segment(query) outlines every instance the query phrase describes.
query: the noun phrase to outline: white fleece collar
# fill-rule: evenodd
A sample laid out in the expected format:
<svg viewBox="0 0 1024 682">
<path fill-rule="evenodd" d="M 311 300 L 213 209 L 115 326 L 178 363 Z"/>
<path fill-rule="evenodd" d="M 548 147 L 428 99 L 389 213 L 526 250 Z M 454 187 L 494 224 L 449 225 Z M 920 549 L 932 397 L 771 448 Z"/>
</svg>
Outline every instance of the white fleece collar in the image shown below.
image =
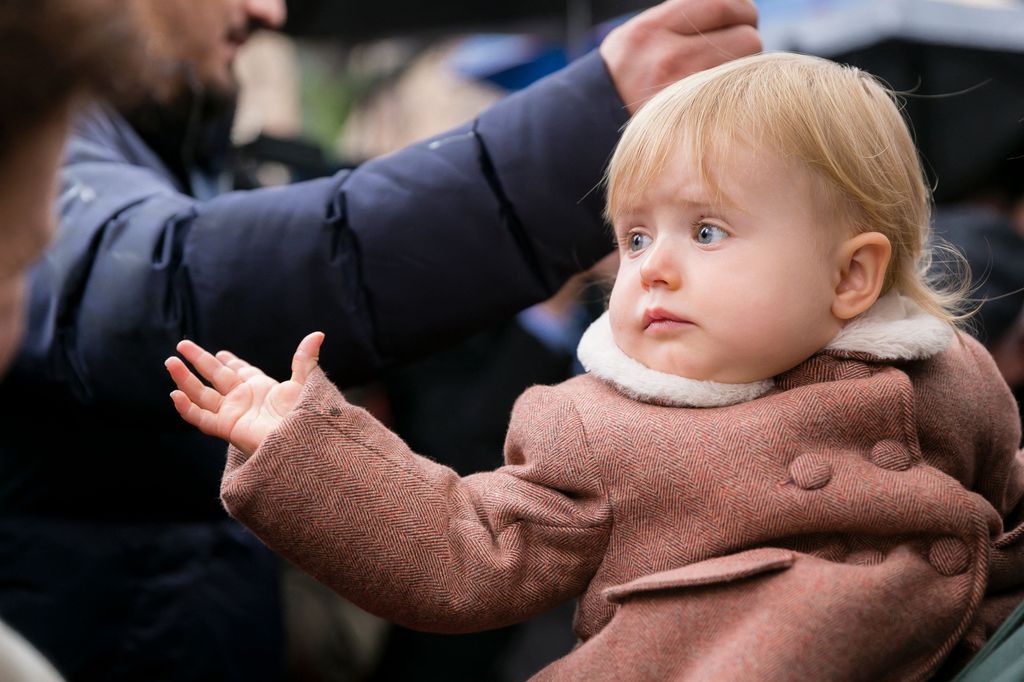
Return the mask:
<svg viewBox="0 0 1024 682">
<path fill-rule="evenodd" d="M 774 386 L 772 378 L 744 384 L 731 384 L 695 380 L 650 369 L 621 351 L 613 339 L 607 311 L 587 329 L 580 341 L 577 353 L 584 368 L 596 377 L 613 385 L 627 396 L 644 402 L 678 407 L 718 407 L 745 402 L 761 396 Z M 890 293 L 876 302 L 870 309 L 847 324 L 824 349 L 846 353 L 864 353 L 881 360 L 905 361 L 928 358 L 944 350 L 955 334 L 949 325 L 928 313 L 910 299 L 897 293 Z"/>
</svg>

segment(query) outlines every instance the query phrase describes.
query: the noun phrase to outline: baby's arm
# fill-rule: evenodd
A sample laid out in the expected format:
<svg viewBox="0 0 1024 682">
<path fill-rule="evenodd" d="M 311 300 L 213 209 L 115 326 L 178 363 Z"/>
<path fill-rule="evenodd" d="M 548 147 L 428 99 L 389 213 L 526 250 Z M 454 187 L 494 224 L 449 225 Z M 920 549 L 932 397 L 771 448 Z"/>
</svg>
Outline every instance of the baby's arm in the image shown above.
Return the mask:
<svg viewBox="0 0 1024 682">
<path fill-rule="evenodd" d="M 203 432 L 226 440 L 246 454 L 252 454 L 272 430 L 278 427 L 285 417 L 296 405 L 302 389 L 311 371 L 316 367 L 319 350 L 324 337 L 319 331 L 306 336 L 300 343 L 293 357 L 291 379 L 281 384 L 226 350 L 213 355 L 189 340 L 181 341 L 176 348 L 213 387 L 205 386 L 178 357 L 170 357 L 164 363 L 179 390 L 170 393 L 175 407 L 183 419 Z"/>
<path fill-rule="evenodd" d="M 409 627 L 440 632 L 462 632 L 502 626 L 528 618 L 582 592 L 603 558 L 611 526 L 609 501 L 573 403 L 555 388 L 533 388 L 517 402 L 506 452 L 509 464 L 496 471 L 460 478 L 453 470 L 411 452 L 404 442 L 362 409 L 350 405 L 316 366 L 315 354 L 321 340 L 312 335 L 299 344 L 291 381 L 279 384 L 228 353 L 213 356 L 187 341 L 178 349 L 214 387 L 207 388 L 177 359 L 168 360 L 168 368 L 183 393 L 174 400 L 185 420 L 232 443 L 220 492 L 226 509 L 274 550 L 362 608 Z"/>
<path fill-rule="evenodd" d="M 413 453 L 405 443 L 364 410 L 347 403 L 318 369 L 311 374 L 297 406 L 250 457 L 232 448 L 220 493 L 226 509 L 274 550 L 365 610 L 408 627 L 437 632 L 465 632 L 502 626 L 523 620 L 583 592 L 602 561 L 611 531 L 611 511 L 607 493 L 571 401 L 556 388 L 532 389 L 516 404 L 506 452 L 509 464 L 497 470 L 460 478 L 453 470 Z"/>
</svg>

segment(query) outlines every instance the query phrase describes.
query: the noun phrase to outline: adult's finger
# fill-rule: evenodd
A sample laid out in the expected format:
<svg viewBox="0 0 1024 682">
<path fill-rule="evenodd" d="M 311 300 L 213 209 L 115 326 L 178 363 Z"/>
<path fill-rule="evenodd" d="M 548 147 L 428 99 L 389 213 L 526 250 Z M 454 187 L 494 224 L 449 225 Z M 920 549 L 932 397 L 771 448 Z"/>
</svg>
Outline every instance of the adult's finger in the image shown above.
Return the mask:
<svg viewBox="0 0 1024 682">
<path fill-rule="evenodd" d="M 618 93 L 631 113 L 665 86 L 689 75 L 732 59 L 754 53 L 761 49 L 761 42 L 756 29 L 756 10 L 748 0 L 668 0 L 663 4 L 649 10 L 613 30 L 602 43 L 600 50 Z"/>
<path fill-rule="evenodd" d="M 623 101 L 631 112 L 635 112 L 641 105 L 665 87 L 693 74 L 738 58 L 757 53 L 763 47 L 757 30 L 747 25 L 739 25 L 695 35 L 680 35 L 663 32 L 657 56 L 646 63 L 628 59 L 628 45 L 609 45 L 609 65 Z"/>
<path fill-rule="evenodd" d="M 292 361 L 292 375 L 291 380 L 303 384 L 317 364 L 319 355 L 319 351 L 325 335 L 321 332 L 313 332 L 302 339 L 297 348 Z"/>
<path fill-rule="evenodd" d="M 706 32 L 737 25 L 748 25 L 756 28 L 758 20 L 758 9 L 752 0 L 667 0 L 636 16 L 639 21 L 664 28 L 682 34 L 689 34 Z"/>
<path fill-rule="evenodd" d="M 178 352 L 193 365 L 201 376 L 211 383 L 216 390 L 225 395 L 243 381 L 232 368 L 228 367 L 213 355 L 194 342 L 187 340 L 182 340 L 177 346 Z"/>
<path fill-rule="evenodd" d="M 203 384 L 178 357 L 170 357 L 165 362 L 165 367 L 181 392 L 191 401 L 203 409 L 218 412 L 224 397 L 218 391 Z"/>
<path fill-rule="evenodd" d="M 735 25 L 729 27 L 703 33 L 699 36 L 676 39 L 680 45 L 680 49 L 670 52 L 671 57 L 662 62 L 661 68 L 666 69 L 669 82 L 664 83 L 666 86 L 682 78 L 736 59 L 758 53 L 762 48 L 762 42 L 756 29 L 746 25 Z"/>
</svg>

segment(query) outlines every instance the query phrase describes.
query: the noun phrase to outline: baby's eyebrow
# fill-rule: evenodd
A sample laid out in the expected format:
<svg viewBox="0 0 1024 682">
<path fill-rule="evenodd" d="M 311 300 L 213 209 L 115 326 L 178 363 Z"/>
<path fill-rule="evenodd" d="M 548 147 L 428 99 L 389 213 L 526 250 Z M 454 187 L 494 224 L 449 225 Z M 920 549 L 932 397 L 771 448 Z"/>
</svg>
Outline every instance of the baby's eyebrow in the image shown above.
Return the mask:
<svg viewBox="0 0 1024 682">
<path fill-rule="evenodd" d="M 622 226 L 639 221 L 641 218 L 643 213 L 640 209 L 633 208 L 618 210 L 612 218 L 612 225 L 617 229 Z"/>
<path fill-rule="evenodd" d="M 626 228 L 626 223 L 632 222 L 620 216 L 612 222 L 612 228 L 616 233 L 624 231 Z"/>
</svg>

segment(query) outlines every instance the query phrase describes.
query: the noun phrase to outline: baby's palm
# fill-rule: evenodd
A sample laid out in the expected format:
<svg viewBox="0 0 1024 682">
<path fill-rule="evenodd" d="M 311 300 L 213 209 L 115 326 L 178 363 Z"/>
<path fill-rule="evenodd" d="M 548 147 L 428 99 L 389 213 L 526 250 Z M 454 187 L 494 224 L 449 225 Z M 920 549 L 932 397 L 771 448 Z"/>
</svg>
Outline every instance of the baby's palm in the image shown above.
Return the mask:
<svg viewBox="0 0 1024 682">
<path fill-rule="evenodd" d="M 189 340 L 178 344 L 179 351 L 212 386 L 206 386 L 175 356 L 164 363 L 179 389 L 171 394 L 176 408 L 184 419 L 206 433 L 227 440 L 247 454 L 251 454 L 296 405 L 306 379 L 315 366 L 323 335 L 319 332 L 309 335 L 300 343 L 293 359 L 291 380 L 280 383 L 227 351 L 221 351 L 214 356 Z"/>
<path fill-rule="evenodd" d="M 216 416 L 215 435 L 229 441 L 247 453 L 254 451 L 266 436 L 278 425 L 297 403 L 303 384 L 290 380 L 280 383 L 261 373 L 249 378 L 228 393 Z"/>
</svg>

